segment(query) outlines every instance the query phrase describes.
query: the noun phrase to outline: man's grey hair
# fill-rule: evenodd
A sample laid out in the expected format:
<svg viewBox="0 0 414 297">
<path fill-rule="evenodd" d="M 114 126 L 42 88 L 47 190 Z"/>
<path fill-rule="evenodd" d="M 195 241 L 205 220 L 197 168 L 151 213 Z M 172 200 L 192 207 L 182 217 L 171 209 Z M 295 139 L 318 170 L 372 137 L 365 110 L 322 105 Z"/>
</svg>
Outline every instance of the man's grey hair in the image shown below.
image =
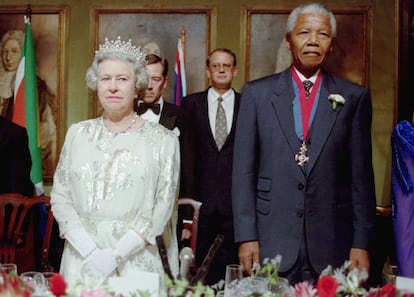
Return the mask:
<svg viewBox="0 0 414 297">
<path fill-rule="evenodd" d="M 294 28 L 297 22 L 299 15 L 306 13 L 317 13 L 325 15 L 329 17 L 332 33 L 332 37 L 335 38 L 336 36 L 336 20 L 332 12 L 326 8 L 326 7 L 321 4 L 317 3 L 311 3 L 309 4 L 303 5 L 295 8 L 290 14 L 287 21 L 286 28 L 286 35 L 290 35 Z"/>
</svg>

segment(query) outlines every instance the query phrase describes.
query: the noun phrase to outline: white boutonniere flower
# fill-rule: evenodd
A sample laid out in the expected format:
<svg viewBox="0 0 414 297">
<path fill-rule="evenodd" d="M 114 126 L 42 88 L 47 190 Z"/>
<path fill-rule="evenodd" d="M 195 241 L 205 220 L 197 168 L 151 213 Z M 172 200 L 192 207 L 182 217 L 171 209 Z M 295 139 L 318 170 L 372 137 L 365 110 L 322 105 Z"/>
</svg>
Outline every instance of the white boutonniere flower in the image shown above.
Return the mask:
<svg viewBox="0 0 414 297">
<path fill-rule="evenodd" d="M 330 94 L 328 98 L 329 101 L 331 101 L 333 111 L 334 110 L 339 106 L 337 105 L 343 105 L 345 104 L 345 100 L 343 96 L 338 94 Z"/>
</svg>

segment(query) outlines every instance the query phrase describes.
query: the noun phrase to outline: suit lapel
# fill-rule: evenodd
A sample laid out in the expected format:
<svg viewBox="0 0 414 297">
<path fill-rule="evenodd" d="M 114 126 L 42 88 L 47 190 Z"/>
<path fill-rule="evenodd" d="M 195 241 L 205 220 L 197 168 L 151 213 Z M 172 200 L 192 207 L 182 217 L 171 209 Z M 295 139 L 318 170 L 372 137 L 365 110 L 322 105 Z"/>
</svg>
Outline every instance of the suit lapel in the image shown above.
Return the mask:
<svg viewBox="0 0 414 297">
<path fill-rule="evenodd" d="M 309 162 L 307 165 L 307 171 L 309 175 L 316 162 L 327 139 L 341 109 L 340 107 L 335 110 L 333 110 L 330 102 L 328 98 L 330 94 L 339 93 L 338 89 L 333 81 L 332 77 L 329 75 L 324 75 L 322 83 L 321 88 L 320 96 L 314 120 L 311 127 L 310 134 L 311 143 L 308 147 Z"/>
<path fill-rule="evenodd" d="M 273 90 L 273 95 L 270 99 L 277 119 L 285 137 L 289 145 L 290 149 L 292 153 L 292 161 L 294 161 L 294 155 L 299 151 L 301 140 L 297 136 L 295 130 L 293 111 L 293 106 L 294 92 L 292 84 L 292 80 L 290 71 L 290 67 L 288 69 L 280 74 L 280 78 L 275 82 L 275 86 Z"/>
<path fill-rule="evenodd" d="M 240 104 L 240 94 L 233 90 L 234 92 L 235 97 L 234 100 L 233 115 L 232 120 L 232 125 L 230 129 L 230 131 L 227 137 L 222 149 L 230 143 L 234 142 L 231 140 L 234 139 L 235 130 L 238 112 Z"/>
<path fill-rule="evenodd" d="M 164 104 L 161 113 L 159 123 L 165 127 L 170 130 L 173 130 L 176 125 L 177 115 L 177 113 L 175 112 L 173 107 L 168 103 L 164 102 Z"/>
<path fill-rule="evenodd" d="M 209 141 L 213 147 L 217 148 L 217 147 L 212 130 L 209 119 L 208 100 L 208 89 L 202 94 L 203 98 L 201 98 L 200 102 L 202 117 L 201 117 L 203 122 L 202 124 L 206 128 L 202 130 L 207 131 L 208 131 L 207 134 L 209 138 Z"/>
</svg>

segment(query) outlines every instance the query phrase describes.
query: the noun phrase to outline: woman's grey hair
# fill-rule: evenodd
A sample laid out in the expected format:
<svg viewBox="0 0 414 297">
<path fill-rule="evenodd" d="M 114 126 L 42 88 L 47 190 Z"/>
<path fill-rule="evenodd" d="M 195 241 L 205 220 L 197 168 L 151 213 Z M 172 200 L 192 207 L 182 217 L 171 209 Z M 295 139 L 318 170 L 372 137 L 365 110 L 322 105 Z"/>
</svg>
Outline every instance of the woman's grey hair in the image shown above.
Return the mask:
<svg viewBox="0 0 414 297">
<path fill-rule="evenodd" d="M 4 44 L 7 40 L 12 39 L 16 40 L 19 44 L 22 49 L 24 41 L 25 33 L 21 30 L 9 30 L 11 31 L 7 31 L 2 37 L 0 41 L 0 54 L 2 54 Z"/>
<path fill-rule="evenodd" d="M 332 33 L 332 37 L 335 38 L 336 36 L 336 20 L 332 12 L 327 9 L 326 7 L 321 4 L 317 3 L 311 3 L 309 4 L 303 5 L 296 8 L 291 12 L 288 18 L 286 26 L 286 35 L 290 35 L 294 28 L 297 22 L 299 15 L 306 13 L 317 13 L 325 15 L 329 17 Z"/>
<path fill-rule="evenodd" d="M 91 66 L 88 69 L 86 73 L 86 81 L 87 85 L 91 90 L 96 91 L 97 87 L 98 74 L 99 64 L 106 60 L 112 60 L 117 59 L 122 60 L 130 64 L 132 68 L 133 72 L 135 76 L 135 81 L 136 93 L 138 94 L 142 92 L 147 88 L 148 84 L 148 77 L 145 63 L 139 59 L 135 56 L 127 53 L 114 50 L 115 51 L 107 51 L 103 52 L 97 51 L 97 52 Z"/>
</svg>

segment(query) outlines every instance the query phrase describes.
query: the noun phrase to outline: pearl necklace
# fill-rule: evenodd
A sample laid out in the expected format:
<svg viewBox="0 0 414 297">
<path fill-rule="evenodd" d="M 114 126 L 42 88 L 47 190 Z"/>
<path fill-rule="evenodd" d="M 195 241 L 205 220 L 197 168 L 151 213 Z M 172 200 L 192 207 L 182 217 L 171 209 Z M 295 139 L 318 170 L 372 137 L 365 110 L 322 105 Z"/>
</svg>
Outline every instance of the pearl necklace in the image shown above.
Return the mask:
<svg viewBox="0 0 414 297">
<path fill-rule="evenodd" d="M 121 134 L 126 133 L 129 129 L 133 128 L 132 127 L 135 123 L 138 117 L 138 114 L 135 112 L 134 111 L 134 116 L 129 125 L 129 126 L 124 129 L 120 131 L 116 131 L 109 128 L 105 123 L 105 120 L 104 123 L 105 125 L 108 130 L 115 136 L 119 134 Z"/>
</svg>

